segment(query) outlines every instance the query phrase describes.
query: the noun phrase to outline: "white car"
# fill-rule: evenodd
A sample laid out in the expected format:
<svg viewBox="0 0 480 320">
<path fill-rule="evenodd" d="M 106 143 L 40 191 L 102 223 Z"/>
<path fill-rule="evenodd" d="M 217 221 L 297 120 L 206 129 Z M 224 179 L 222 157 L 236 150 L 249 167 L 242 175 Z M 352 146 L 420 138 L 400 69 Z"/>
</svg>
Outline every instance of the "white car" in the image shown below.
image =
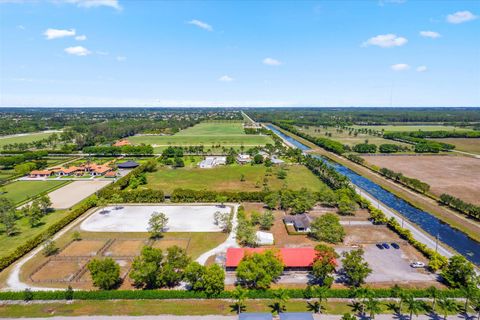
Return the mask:
<svg viewBox="0 0 480 320">
<path fill-rule="evenodd" d="M 414 262 L 413 262 L 409 265 L 413 268 L 423 268 L 425 267 L 425 263 L 424 263 L 420 261 L 416 261 Z"/>
</svg>

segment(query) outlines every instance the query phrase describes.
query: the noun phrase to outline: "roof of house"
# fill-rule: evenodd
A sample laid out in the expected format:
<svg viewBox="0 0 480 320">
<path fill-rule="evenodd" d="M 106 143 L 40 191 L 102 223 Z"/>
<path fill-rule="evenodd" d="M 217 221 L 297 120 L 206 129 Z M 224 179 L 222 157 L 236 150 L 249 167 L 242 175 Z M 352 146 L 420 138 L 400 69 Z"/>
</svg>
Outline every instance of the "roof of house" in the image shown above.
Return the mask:
<svg viewBox="0 0 480 320">
<path fill-rule="evenodd" d="M 314 248 L 310 247 L 303 248 L 282 248 L 278 250 L 279 257 L 280 257 L 286 267 L 307 267 L 311 266 L 316 256 L 316 252 Z M 261 253 L 268 249 L 262 248 L 228 248 L 226 255 L 226 267 L 237 267 L 240 262 L 245 254 Z"/>
<path fill-rule="evenodd" d="M 272 320 L 272 314 L 270 313 L 256 313 L 242 312 L 244 313 L 240 313 L 238 319 L 241 320 Z"/>
<path fill-rule="evenodd" d="M 310 226 L 312 218 L 307 214 L 305 213 L 302 214 L 292 215 L 285 216 L 283 220 L 284 220 L 285 223 L 293 223 L 296 228 L 299 228 L 306 229 Z"/>
<path fill-rule="evenodd" d="M 124 140 L 120 140 L 114 143 L 113 146 L 118 147 L 132 144 L 127 140 L 123 139 Z"/>
<path fill-rule="evenodd" d="M 130 168 L 134 168 L 139 166 L 139 164 L 137 162 L 133 161 L 125 161 L 127 162 L 120 163 L 117 165 L 119 169 L 120 168 L 125 168 L 123 169 Z"/>
<path fill-rule="evenodd" d="M 29 174 L 34 175 L 49 175 L 53 173 L 53 171 L 49 170 L 34 170 Z"/>
<path fill-rule="evenodd" d="M 74 166 L 67 168 L 61 168 L 59 171 L 66 173 L 70 173 L 75 172 L 79 170 L 83 170 L 83 168 Z"/>
<path fill-rule="evenodd" d="M 314 319 L 312 313 L 306 312 L 285 312 L 279 314 L 280 320 L 312 320 Z"/>
<path fill-rule="evenodd" d="M 105 176 L 106 177 L 115 177 L 117 176 L 117 172 L 115 171 L 110 171 L 106 173 Z"/>
</svg>

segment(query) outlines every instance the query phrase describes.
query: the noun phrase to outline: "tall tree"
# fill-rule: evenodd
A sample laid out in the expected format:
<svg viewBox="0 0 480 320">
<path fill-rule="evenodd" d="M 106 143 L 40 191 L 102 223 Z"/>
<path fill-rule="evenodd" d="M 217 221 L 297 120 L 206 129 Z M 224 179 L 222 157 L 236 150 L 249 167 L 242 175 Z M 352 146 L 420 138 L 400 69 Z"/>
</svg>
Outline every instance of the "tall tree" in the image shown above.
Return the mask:
<svg viewBox="0 0 480 320">
<path fill-rule="evenodd" d="M 362 249 L 358 249 L 343 253 L 343 258 L 342 262 L 343 266 L 343 272 L 345 275 L 347 284 L 354 287 L 358 287 L 363 284 L 366 278 L 372 271 L 369 267 L 368 263 L 363 259 L 363 255 L 364 251 Z"/>
<path fill-rule="evenodd" d="M 95 286 L 103 290 L 108 290 L 112 289 L 117 286 L 120 281 L 120 266 L 111 258 L 106 258 L 102 260 L 98 259 L 91 260 L 88 264 L 88 268 L 90 272 L 93 282 Z"/>
<path fill-rule="evenodd" d="M 160 212 L 153 212 L 149 220 L 149 226 L 148 231 L 150 232 L 151 238 L 159 238 L 161 237 L 163 232 L 167 225 L 169 219 L 168 218 L 164 213 Z"/>
</svg>

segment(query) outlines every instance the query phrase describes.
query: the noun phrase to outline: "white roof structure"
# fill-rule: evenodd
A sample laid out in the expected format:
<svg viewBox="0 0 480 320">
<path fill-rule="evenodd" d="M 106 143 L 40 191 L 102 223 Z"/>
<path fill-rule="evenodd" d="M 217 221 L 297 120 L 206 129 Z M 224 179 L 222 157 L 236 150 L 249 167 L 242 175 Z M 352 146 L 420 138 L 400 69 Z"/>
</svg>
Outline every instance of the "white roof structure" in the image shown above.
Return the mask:
<svg viewBox="0 0 480 320">
<path fill-rule="evenodd" d="M 226 157 L 222 156 L 218 156 L 220 157 L 207 157 L 199 163 L 199 167 L 202 168 L 212 168 L 219 165 L 225 165 L 226 163 Z"/>
<path fill-rule="evenodd" d="M 272 233 L 265 232 L 261 231 L 257 231 L 256 234 L 256 240 L 258 245 L 273 245 L 274 243 L 274 238 Z"/>
<path fill-rule="evenodd" d="M 283 160 L 276 158 L 272 158 L 270 159 L 272 163 L 276 165 L 279 164 L 283 164 L 284 162 Z"/>
</svg>

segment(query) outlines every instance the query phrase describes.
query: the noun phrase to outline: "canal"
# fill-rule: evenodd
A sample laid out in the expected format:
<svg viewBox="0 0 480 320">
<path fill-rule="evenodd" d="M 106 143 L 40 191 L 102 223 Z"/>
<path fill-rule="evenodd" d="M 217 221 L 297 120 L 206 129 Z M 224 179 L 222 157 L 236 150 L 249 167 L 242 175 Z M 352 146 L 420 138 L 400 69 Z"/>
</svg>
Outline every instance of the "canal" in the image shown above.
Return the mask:
<svg viewBox="0 0 480 320">
<path fill-rule="evenodd" d="M 452 248 L 478 266 L 480 265 L 480 243 L 472 239 L 462 232 L 443 222 L 434 216 L 413 206 L 404 200 L 384 189 L 379 185 L 347 168 L 339 164 L 320 156 L 316 156 L 324 161 L 336 169 L 336 171 L 348 177 L 353 184 L 364 190 L 387 206 L 393 209 L 410 221 L 417 225 L 434 238 L 438 236 L 439 240 Z M 309 150 L 310 148 L 280 131 L 271 125 L 266 125 L 269 129 L 296 147 L 304 151 Z"/>
</svg>

